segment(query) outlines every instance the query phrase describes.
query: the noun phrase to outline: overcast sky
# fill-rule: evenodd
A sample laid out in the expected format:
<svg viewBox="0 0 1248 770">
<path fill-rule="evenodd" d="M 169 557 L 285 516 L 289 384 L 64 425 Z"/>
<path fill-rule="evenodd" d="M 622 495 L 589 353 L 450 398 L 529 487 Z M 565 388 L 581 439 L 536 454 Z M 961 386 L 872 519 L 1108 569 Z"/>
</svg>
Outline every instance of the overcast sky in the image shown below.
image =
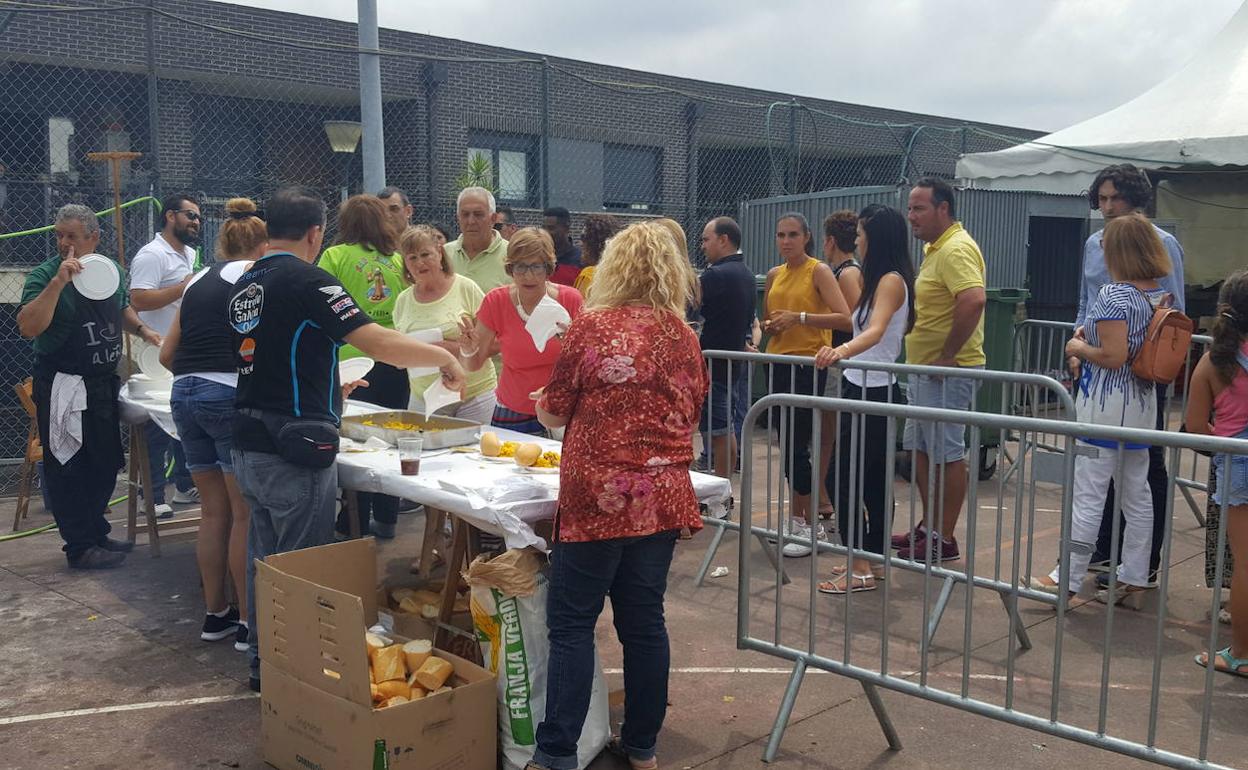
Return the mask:
<svg viewBox="0 0 1248 770">
<path fill-rule="evenodd" d="M 1122 104 L 1176 71 L 1206 45 L 1241 4 L 1241 0 L 789 0 L 529 0 L 377 0 L 382 26 L 541 53 L 795 94 L 1045 130 L 1056 130 Z M 355 0 L 249 0 L 248 4 L 355 22 Z"/>
</svg>

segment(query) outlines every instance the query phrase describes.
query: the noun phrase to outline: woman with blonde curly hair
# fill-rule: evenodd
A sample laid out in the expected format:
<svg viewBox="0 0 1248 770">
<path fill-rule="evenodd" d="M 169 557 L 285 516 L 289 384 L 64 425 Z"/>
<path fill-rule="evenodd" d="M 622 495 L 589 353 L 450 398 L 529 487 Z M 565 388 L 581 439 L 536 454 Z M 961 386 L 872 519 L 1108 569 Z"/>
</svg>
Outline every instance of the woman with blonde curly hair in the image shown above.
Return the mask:
<svg viewBox="0 0 1248 770">
<path fill-rule="evenodd" d="M 693 433 L 708 384 L 698 341 L 684 316 L 694 298 L 698 279 L 663 223 L 636 223 L 610 239 L 598 266 L 587 310 L 569 326 L 555 370 L 537 404 L 538 419 L 549 428 L 566 427 L 553 546 L 548 618 L 550 657 L 545 719 L 537 730 L 537 750 L 529 768 L 577 768 L 577 742 L 586 715 L 594 663 L 594 628 L 605 597 L 611 597 L 617 634 L 624 648 L 626 701 L 624 724 L 612 750 L 626 755 L 633 768 L 656 768 L 655 743 L 665 715 L 670 654 L 663 607 L 666 581 L 678 532 L 702 526 L 689 472 Z"/>
</svg>

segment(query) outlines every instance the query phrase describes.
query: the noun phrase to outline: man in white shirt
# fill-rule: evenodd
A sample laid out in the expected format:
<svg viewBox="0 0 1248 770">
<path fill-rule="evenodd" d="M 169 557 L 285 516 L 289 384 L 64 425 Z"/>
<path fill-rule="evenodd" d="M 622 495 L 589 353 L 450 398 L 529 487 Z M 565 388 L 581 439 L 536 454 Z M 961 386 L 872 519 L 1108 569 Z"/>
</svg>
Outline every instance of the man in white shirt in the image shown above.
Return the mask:
<svg viewBox="0 0 1248 770">
<path fill-rule="evenodd" d="M 161 216 L 162 228 L 153 239 L 136 253 L 129 266 L 131 304 L 137 312 L 142 323 L 162 335 L 166 334 L 178 312 L 183 291 L 194 275 L 196 264 L 195 246 L 199 243 L 201 230 L 201 210 L 196 199 L 186 194 L 174 194 L 163 199 Z M 165 472 L 170 456 L 173 462 L 173 478 L 177 489 L 173 503 L 198 503 L 198 493 L 186 468 L 180 443 L 172 439 L 152 421 L 145 428 L 154 483 L 153 497 L 159 514 L 163 519 L 172 516 L 172 508 L 165 503 Z"/>
</svg>

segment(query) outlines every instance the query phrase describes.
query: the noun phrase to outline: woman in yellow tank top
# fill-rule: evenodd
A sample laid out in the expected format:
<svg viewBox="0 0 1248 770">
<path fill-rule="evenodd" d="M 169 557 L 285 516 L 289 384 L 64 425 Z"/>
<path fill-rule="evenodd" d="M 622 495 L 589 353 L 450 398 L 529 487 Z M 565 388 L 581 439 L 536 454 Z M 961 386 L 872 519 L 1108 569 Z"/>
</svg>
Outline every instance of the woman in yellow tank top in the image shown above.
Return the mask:
<svg viewBox="0 0 1248 770">
<path fill-rule="evenodd" d="M 771 336 L 766 348 L 767 353 L 813 357 L 821 347 L 830 344 L 832 328 L 852 329 L 849 309 L 831 268 L 811 255 L 813 241 L 807 220 L 800 213 L 786 213 L 777 222 L 776 245 L 784 263 L 768 271 L 764 300 L 764 331 Z M 789 532 L 796 537 L 810 540 L 810 502 L 812 475 L 810 444 L 812 433 L 812 412 L 798 408 L 793 414 L 789 431 L 790 444 L 784 453 L 785 473 L 792 487 L 792 525 Z M 770 392 L 823 396 L 828 371 L 814 371 L 813 360 L 810 365 L 771 364 Z M 791 542 L 783 548 L 784 555 L 797 557 L 810 555 L 810 547 Z M 817 537 L 825 539 L 821 526 L 817 524 Z"/>
</svg>

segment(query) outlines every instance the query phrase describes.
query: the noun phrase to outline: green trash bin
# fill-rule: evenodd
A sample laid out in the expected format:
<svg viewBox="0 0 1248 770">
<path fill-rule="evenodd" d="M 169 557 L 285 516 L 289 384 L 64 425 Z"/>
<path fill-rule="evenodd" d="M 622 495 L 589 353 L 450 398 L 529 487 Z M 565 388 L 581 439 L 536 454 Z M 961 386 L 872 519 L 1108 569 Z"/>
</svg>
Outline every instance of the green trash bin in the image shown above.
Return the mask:
<svg viewBox="0 0 1248 770">
<path fill-rule="evenodd" d="M 986 305 L 984 313 L 984 349 L 986 360 L 986 370 L 1011 371 L 1013 366 L 1013 330 L 1016 323 L 1025 318 L 1025 303 L 1029 296 L 1027 289 L 1011 288 L 997 288 L 986 290 Z M 1001 431 L 981 431 L 980 480 L 990 479 L 996 469 L 996 460 L 1001 440 Z M 985 383 L 979 389 L 976 402 L 976 411 L 1000 414 L 1005 387 L 999 383 Z"/>
</svg>

